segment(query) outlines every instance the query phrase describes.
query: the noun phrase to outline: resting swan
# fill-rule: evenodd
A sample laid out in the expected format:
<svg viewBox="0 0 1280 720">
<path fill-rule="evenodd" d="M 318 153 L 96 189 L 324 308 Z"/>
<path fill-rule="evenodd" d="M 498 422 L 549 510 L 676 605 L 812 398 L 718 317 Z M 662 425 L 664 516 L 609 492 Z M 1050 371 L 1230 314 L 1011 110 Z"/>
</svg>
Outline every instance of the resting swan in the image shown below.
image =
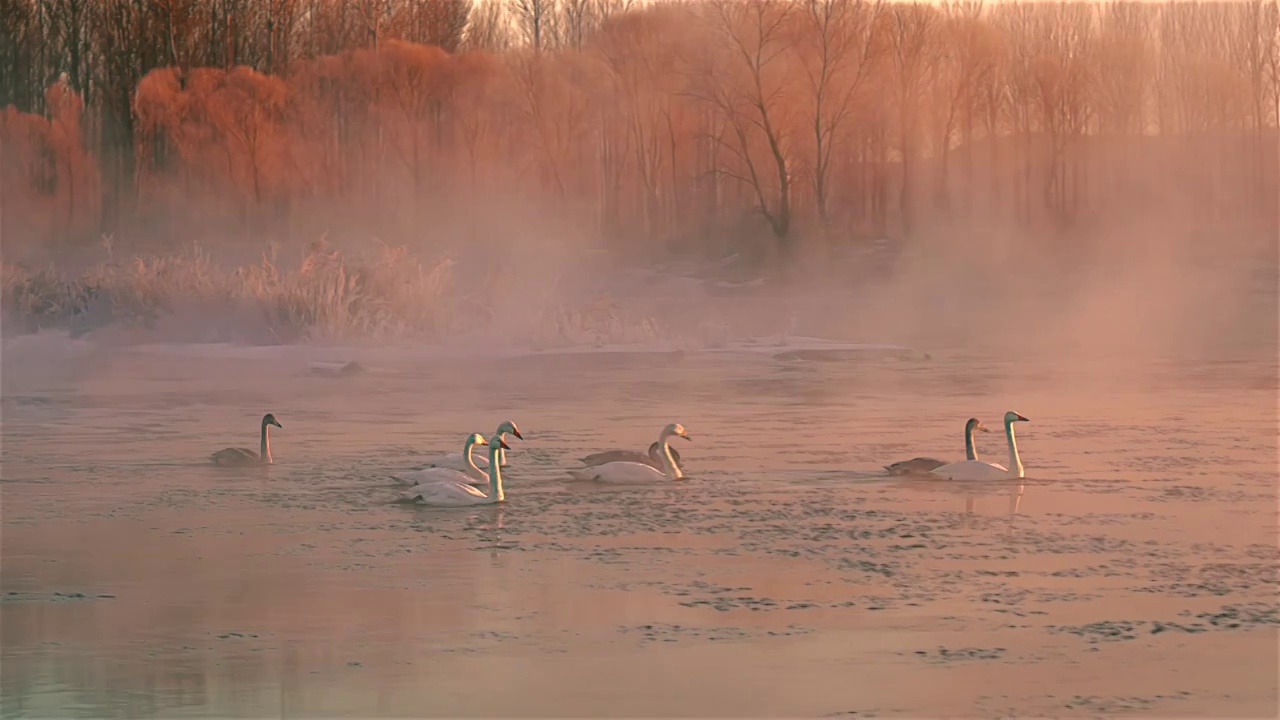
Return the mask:
<svg viewBox="0 0 1280 720">
<path fill-rule="evenodd" d="M 576 480 L 593 480 L 610 483 L 638 483 L 670 479 L 679 480 L 684 476 L 673 459 L 667 438 L 674 436 L 692 441 L 684 427 L 678 423 L 670 423 L 662 429 L 658 441 L 661 450 L 663 470 L 659 470 L 647 464 L 636 462 L 616 461 L 582 469 L 569 469 L 569 474 Z"/>
<path fill-rule="evenodd" d="M 462 455 L 466 462 L 466 472 L 447 467 L 429 467 L 392 476 L 399 484 L 411 486 L 433 482 L 458 482 L 479 485 L 486 485 L 490 482 L 489 475 L 477 467 L 472 456 L 474 446 L 491 444 L 479 433 L 472 433 L 466 438 Z"/>
<path fill-rule="evenodd" d="M 909 460 L 896 462 L 890 465 L 884 466 L 889 475 L 900 475 L 922 473 L 926 473 L 946 464 L 946 462 L 929 457 L 917 457 Z M 965 444 L 967 460 L 976 460 L 977 456 L 973 438 L 974 429 L 984 432 L 989 432 L 988 428 L 975 418 L 970 418 L 965 425 Z"/>
<path fill-rule="evenodd" d="M 469 462 L 465 453 L 452 452 L 443 454 L 428 458 L 424 463 L 424 467 L 451 468 L 455 470 L 466 472 L 470 463 L 483 470 L 488 469 L 488 459 L 484 457 L 474 458 Z M 524 440 L 518 428 L 513 421 L 508 420 L 501 423 L 495 431 L 492 436 L 505 441 L 508 432 L 521 440 Z M 505 451 L 499 454 L 503 467 L 507 466 Z M 488 482 L 487 475 L 479 479 L 483 484 Z"/>
<path fill-rule="evenodd" d="M 247 448 L 225 448 L 214 453 L 210 456 L 213 463 L 220 466 L 240 466 L 269 465 L 273 462 L 271 453 L 268 427 L 272 425 L 282 429 L 282 425 L 278 422 L 272 413 L 268 413 L 261 419 L 260 438 L 260 453 Z"/>
<path fill-rule="evenodd" d="M 634 462 L 646 464 L 657 469 L 662 469 L 661 447 L 659 442 L 654 442 L 649 447 L 647 456 L 637 451 L 623 450 L 614 450 L 595 453 L 581 458 L 583 464 L 589 467 L 597 466 L 613 462 Z M 680 461 L 680 454 L 673 448 L 669 448 L 674 463 L 677 468 L 682 469 Z"/>
<path fill-rule="evenodd" d="M 489 443 L 490 477 L 488 494 L 468 484 L 460 482 L 432 482 L 418 485 L 401 494 L 401 500 L 416 501 L 426 505 L 441 507 L 459 507 L 492 504 L 503 502 L 505 498 L 502 485 L 501 471 L 501 463 L 498 455 L 503 449 L 507 449 L 506 443 L 499 437 L 495 442 Z"/>
<path fill-rule="evenodd" d="M 966 460 L 941 466 L 931 471 L 933 475 L 953 480 L 983 480 L 1020 479 L 1024 477 L 1024 469 L 1019 456 L 1013 426 L 1014 422 L 1029 422 L 1029 419 L 1013 411 L 1008 411 L 1003 418 L 1009 453 L 1010 469 L 998 464 L 975 460 Z"/>
</svg>

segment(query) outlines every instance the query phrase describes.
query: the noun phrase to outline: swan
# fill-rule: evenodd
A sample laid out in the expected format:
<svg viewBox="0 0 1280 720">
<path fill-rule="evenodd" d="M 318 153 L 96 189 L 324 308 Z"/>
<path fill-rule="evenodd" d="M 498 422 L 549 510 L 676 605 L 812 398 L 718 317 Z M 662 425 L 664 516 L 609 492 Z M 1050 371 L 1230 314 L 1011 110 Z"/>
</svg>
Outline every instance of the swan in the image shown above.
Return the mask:
<svg viewBox="0 0 1280 720">
<path fill-rule="evenodd" d="M 900 461 L 884 467 L 890 475 L 898 475 L 926 473 L 948 463 L 929 457 L 917 457 L 904 461 Z M 977 460 L 973 436 L 974 429 L 984 432 L 989 432 L 988 428 L 975 418 L 969 418 L 965 425 L 965 438 L 966 460 Z"/>
<path fill-rule="evenodd" d="M 979 480 L 1020 479 L 1024 477 L 1024 468 L 1019 456 L 1013 426 L 1014 422 L 1031 422 L 1027 418 L 1014 411 L 1008 411 L 1004 416 L 1004 425 L 1009 451 L 1010 469 L 998 464 L 973 459 L 947 464 L 931 470 L 931 474 L 953 480 Z"/>
<path fill-rule="evenodd" d="M 674 436 L 692 440 L 680 423 L 670 423 L 662 429 L 658 441 L 661 450 L 663 470 L 659 470 L 645 463 L 621 461 L 608 462 L 597 466 L 580 469 L 569 469 L 569 474 L 576 480 L 594 480 L 611 483 L 634 483 L 668 479 L 679 480 L 684 476 L 673 459 L 667 438 Z"/>
<path fill-rule="evenodd" d="M 466 470 L 462 471 L 449 467 L 428 467 L 391 476 L 400 484 L 411 486 L 434 482 L 456 482 L 483 485 L 490 483 L 489 475 L 475 464 L 472 455 L 474 445 L 491 445 L 480 433 L 472 433 L 466 438 L 462 455 L 466 461 Z"/>
<path fill-rule="evenodd" d="M 268 413 L 261 419 L 260 438 L 260 453 L 247 448 L 225 448 L 210 455 L 211 461 L 217 466 L 240 466 L 269 465 L 273 462 L 271 453 L 268 427 L 273 425 L 282 429 L 282 425 L 278 422 L 272 413 Z"/>
<path fill-rule="evenodd" d="M 623 450 L 615 450 L 599 452 L 584 457 L 580 460 L 588 467 L 597 466 L 613 462 L 633 462 L 646 464 L 658 469 L 662 468 L 661 449 L 660 442 L 654 442 L 649 447 L 647 456 L 637 451 Z M 669 449 L 676 467 L 682 469 L 680 461 L 680 454 L 673 448 Z"/>
<path fill-rule="evenodd" d="M 499 437 L 496 441 L 488 443 L 490 460 L 489 490 L 488 494 L 464 482 L 431 482 L 418 485 L 402 493 L 400 497 L 402 501 L 416 501 L 426 505 L 442 507 L 459 507 L 492 504 L 503 502 L 505 498 L 502 484 L 500 454 L 503 449 L 507 449 L 506 443 Z"/>
<path fill-rule="evenodd" d="M 467 472 L 469 463 L 464 453 L 453 452 L 439 455 L 429 458 L 424 462 L 424 467 L 450 468 L 455 470 Z M 523 441 L 523 437 L 514 421 L 507 420 L 501 423 L 491 436 L 505 440 L 508 433 Z M 488 468 L 488 459 L 484 456 L 471 459 L 470 463 L 483 470 Z M 499 456 L 503 467 L 508 466 L 504 450 Z M 487 476 L 478 479 L 483 483 L 488 482 Z"/>
</svg>

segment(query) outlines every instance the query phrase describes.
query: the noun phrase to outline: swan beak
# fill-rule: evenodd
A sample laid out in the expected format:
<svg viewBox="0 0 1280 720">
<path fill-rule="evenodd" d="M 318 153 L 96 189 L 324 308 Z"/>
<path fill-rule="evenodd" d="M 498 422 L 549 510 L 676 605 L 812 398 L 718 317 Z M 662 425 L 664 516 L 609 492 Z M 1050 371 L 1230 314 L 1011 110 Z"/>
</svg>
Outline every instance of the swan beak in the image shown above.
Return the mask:
<svg viewBox="0 0 1280 720">
<path fill-rule="evenodd" d="M 975 429 L 979 430 L 983 432 L 990 432 L 988 428 L 984 425 L 980 423 L 975 426 Z"/>
<path fill-rule="evenodd" d="M 506 449 L 510 449 L 506 442 L 500 438 L 499 439 L 499 444 L 501 448 Z"/>
<path fill-rule="evenodd" d="M 1030 422 L 1029 419 L 1024 416 L 1020 414 L 1015 413 L 1017 420 L 1026 422 Z"/>
<path fill-rule="evenodd" d="M 519 430 L 513 428 L 512 433 L 513 435 L 519 439 L 523 440 L 524 439 Z"/>
<path fill-rule="evenodd" d="M 277 421 L 273 421 L 275 422 L 270 423 L 277 427 L 282 429 L 282 425 Z"/>
<path fill-rule="evenodd" d="M 692 441 L 692 437 L 690 435 L 686 434 L 684 435 L 678 436 L 681 437 L 687 441 Z"/>
</svg>

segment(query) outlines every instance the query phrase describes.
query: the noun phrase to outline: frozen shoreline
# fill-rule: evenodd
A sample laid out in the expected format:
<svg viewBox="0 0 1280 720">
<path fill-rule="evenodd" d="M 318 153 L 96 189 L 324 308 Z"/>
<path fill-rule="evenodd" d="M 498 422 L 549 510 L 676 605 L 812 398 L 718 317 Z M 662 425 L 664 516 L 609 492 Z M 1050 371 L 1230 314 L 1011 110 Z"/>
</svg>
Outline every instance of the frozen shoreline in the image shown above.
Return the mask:
<svg viewBox="0 0 1280 720">
<path fill-rule="evenodd" d="M 912 348 L 896 344 L 859 342 L 806 336 L 766 336 L 697 347 L 674 342 L 586 344 L 538 348 L 502 347 L 491 343 L 458 341 L 431 344 L 406 342 L 382 345 L 306 343 L 271 345 L 257 345 L 226 343 L 186 343 L 144 342 L 132 344 L 100 344 L 91 338 L 72 338 L 64 331 L 46 331 L 4 339 L 3 353 L 10 357 L 65 352 L 72 355 L 115 349 L 137 355 L 240 359 L 286 359 L 318 363 L 365 362 L 382 358 L 397 360 L 465 359 L 470 357 L 492 359 L 570 355 L 663 355 L 677 353 L 693 355 L 771 355 L 787 352 L 818 351 L 856 353 L 910 353 Z"/>
</svg>

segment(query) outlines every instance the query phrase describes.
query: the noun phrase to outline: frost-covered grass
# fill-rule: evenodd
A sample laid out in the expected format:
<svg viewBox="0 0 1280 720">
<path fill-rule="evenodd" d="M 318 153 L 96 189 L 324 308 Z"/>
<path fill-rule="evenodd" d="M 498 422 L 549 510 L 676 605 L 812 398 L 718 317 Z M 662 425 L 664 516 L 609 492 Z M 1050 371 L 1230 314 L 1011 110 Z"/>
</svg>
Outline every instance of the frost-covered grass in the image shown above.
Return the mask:
<svg viewBox="0 0 1280 720">
<path fill-rule="evenodd" d="M 485 273 L 460 284 L 455 277 L 457 263 L 447 258 L 424 264 L 401 248 L 381 246 L 375 253 L 347 255 L 318 240 L 295 262 L 282 261 L 275 252 L 264 253 L 259 262 L 232 268 L 216 263 L 199 248 L 162 256 L 139 256 L 124 260 L 110 259 L 73 277 L 51 267 L 35 268 L 3 263 L 1 302 L 6 335 L 45 329 L 69 329 L 74 335 L 94 331 L 132 331 L 151 338 L 187 342 L 307 342 L 425 340 L 490 333 L 518 343 L 546 347 L 583 344 L 652 342 L 661 332 L 654 318 L 626 311 L 604 294 L 571 304 L 544 297 L 528 299 L 514 317 L 510 306 L 497 306 L 486 289 L 499 279 Z"/>
</svg>

